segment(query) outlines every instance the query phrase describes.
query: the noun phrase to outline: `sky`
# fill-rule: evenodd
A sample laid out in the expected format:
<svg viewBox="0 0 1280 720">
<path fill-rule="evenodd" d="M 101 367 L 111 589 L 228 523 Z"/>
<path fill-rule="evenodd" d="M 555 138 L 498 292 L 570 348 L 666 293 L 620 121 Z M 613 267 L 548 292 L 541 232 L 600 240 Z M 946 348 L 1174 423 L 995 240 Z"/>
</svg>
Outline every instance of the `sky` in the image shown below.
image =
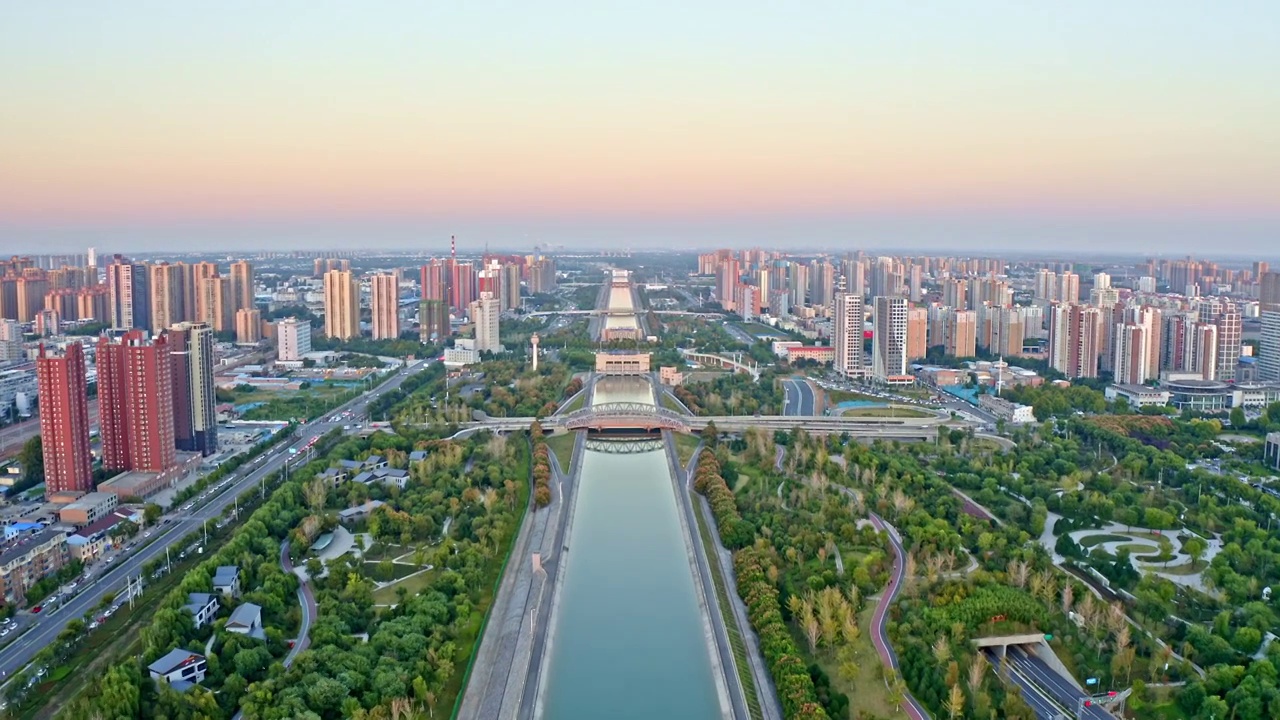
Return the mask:
<svg viewBox="0 0 1280 720">
<path fill-rule="evenodd" d="M 42 3 L 0 0 L 0 254 L 80 250 L 260 249 L 445 247 L 453 234 L 461 247 L 682 248 L 728 246 L 982 250 L 1280 253 L 1280 2 L 1230 2 L 934 2 L 782 1 L 514 2 L 135 1 Z"/>
</svg>

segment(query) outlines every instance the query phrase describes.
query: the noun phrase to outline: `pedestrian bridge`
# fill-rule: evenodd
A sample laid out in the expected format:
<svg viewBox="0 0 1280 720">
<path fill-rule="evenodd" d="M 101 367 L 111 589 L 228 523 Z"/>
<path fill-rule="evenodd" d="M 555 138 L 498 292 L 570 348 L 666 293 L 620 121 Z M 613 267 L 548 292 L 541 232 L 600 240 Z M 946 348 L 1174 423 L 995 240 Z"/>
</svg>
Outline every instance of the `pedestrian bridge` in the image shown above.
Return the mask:
<svg viewBox="0 0 1280 720">
<path fill-rule="evenodd" d="M 668 429 L 678 431 L 688 431 L 687 420 L 685 416 L 651 404 L 634 402 L 617 402 L 593 405 L 570 413 L 560 418 L 560 426 L 568 430 L 584 429 L 597 432 L 612 431 L 640 430 L 647 432 Z"/>
</svg>

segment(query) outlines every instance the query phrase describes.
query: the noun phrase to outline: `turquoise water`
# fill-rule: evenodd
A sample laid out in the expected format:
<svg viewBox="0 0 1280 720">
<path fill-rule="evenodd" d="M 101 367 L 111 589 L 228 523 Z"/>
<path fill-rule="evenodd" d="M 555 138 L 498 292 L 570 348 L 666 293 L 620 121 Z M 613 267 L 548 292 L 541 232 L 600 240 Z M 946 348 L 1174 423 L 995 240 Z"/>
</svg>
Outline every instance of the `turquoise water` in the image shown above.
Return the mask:
<svg viewBox="0 0 1280 720">
<path fill-rule="evenodd" d="M 698 720 L 722 717 L 711 660 L 666 455 L 664 451 L 618 454 L 589 450 L 584 454 L 565 569 L 557 605 L 541 717 L 550 720 L 638 720 L 663 719 Z M 596 386 L 595 402 L 654 402 L 650 384 L 639 377 L 602 379 Z"/>
<path fill-rule="evenodd" d="M 713 671 L 664 451 L 624 455 L 589 451 L 584 456 L 565 577 L 561 586 L 542 717 L 551 720 L 649 720 L 654 718 L 707 719 L 721 717 Z"/>
</svg>

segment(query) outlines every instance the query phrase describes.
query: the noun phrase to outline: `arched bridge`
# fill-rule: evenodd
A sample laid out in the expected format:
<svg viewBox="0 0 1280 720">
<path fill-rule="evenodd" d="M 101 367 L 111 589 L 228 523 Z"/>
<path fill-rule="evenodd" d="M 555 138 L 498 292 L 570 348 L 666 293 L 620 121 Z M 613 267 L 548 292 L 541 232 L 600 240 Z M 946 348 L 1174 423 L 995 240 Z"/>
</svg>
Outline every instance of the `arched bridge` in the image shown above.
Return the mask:
<svg viewBox="0 0 1280 720">
<path fill-rule="evenodd" d="M 685 416 L 647 403 L 617 402 L 601 404 L 578 410 L 563 416 L 561 426 L 568 430 L 586 429 L 599 431 L 612 430 L 637 430 L 651 431 L 663 429 L 687 431 L 688 427 Z"/>
</svg>

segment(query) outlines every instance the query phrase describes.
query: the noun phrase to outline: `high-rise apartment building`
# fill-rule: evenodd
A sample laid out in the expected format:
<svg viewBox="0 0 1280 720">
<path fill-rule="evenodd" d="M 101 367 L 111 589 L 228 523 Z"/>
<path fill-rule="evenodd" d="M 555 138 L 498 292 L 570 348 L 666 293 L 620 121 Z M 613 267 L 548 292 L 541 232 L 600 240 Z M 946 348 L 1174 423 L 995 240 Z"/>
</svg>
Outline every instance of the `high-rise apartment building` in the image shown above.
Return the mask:
<svg viewBox="0 0 1280 720">
<path fill-rule="evenodd" d="M 1268 270 L 1261 273 L 1259 279 L 1259 302 L 1262 310 L 1280 311 L 1280 271 L 1272 271 Z"/>
<path fill-rule="evenodd" d="M 262 326 L 261 311 L 256 308 L 241 308 L 236 311 L 235 320 L 235 341 L 240 344 L 255 344 L 262 340 Z"/>
<path fill-rule="evenodd" d="M 451 295 L 451 305 L 461 311 L 469 308 L 471 303 L 477 298 L 477 272 L 475 266 L 468 262 L 457 262 L 450 259 L 451 266 L 450 273 L 451 278 L 449 288 Z"/>
<path fill-rule="evenodd" d="M 104 467 L 113 470 L 131 470 L 162 473 L 176 465 L 174 430 L 172 362 L 168 335 L 162 335 L 149 342 L 142 330 L 133 330 L 123 335 L 118 342 L 104 337 L 99 339 L 96 354 L 100 424 Z"/>
<path fill-rule="evenodd" d="M 521 267 L 513 263 L 509 263 L 502 266 L 501 273 L 501 305 L 503 310 L 514 310 L 521 307 Z"/>
<path fill-rule="evenodd" d="M 231 303 L 234 310 L 255 308 L 255 282 L 253 266 L 247 261 L 238 261 L 232 263 L 230 267 L 230 287 Z"/>
<path fill-rule="evenodd" d="M 967 297 L 967 284 L 964 279 L 948 278 L 943 281 L 942 288 L 942 304 L 953 309 L 958 311 L 966 309 Z"/>
<path fill-rule="evenodd" d="M 372 339 L 378 340 L 398 338 L 400 330 L 399 319 L 399 276 L 393 273 L 380 273 L 372 276 L 370 282 L 370 298 Z"/>
<path fill-rule="evenodd" d="M 90 447 L 90 422 L 87 400 L 86 364 L 83 348 L 79 343 L 70 343 L 60 354 L 52 354 L 42 345 L 37 362 L 37 384 L 46 498 L 66 491 L 87 492 L 93 490 L 92 459 Z"/>
<path fill-rule="evenodd" d="M 434 259 L 420 267 L 420 292 L 422 300 L 437 300 L 447 304 L 450 298 L 449 285 L 450 276 L 445 261 L 438 259 Z"/>
<path fill-rule="evenodd" d="M 823 307 L 829 306 L 834 299 L 835 277 L 834 267 L 828 262 L 824 260 L 814 260 L 809 267 L 809 298 L 812 305 Z"/>
<path fill-rule="evenodd" d="M 907 375 L 907 350 L 908 300 L 904 297 L 877 296 L 873 300 L 873 329 L 872 370 L 873 378 L 880 382 L 887 382 L 893 378 Z"/>
<path fill-rule="evenodd" d="M 219 276 L 208 276 L 199 280 L 198 305 L 204 313 L 196 320 L 211 326 L 215 332 L 230 332 L 234 330 L 234 314 L 229 279 Z"/>
<path fill-rule="evenodd" d="M 328 337 L 344 340 L 348 340 L 359 335 L 359 300 L 360 292 L 358 283 L 350 271 L 330 270 L 325 273 L 324 278 L 325 333 Z"/>
<path fill-rule="evenodd" d="M 107 269 L 107 283 L 110 295 L 111 325 L 114 330 L 129 330 L 135 328 L 148 329 L 152 327 L 150 315 L 150 285 L 146 265 L 133 263 L 117 254 Z"/>
<path fill-rule="evenodd" d="M 1259 345 L 1259 357 L 1257 361 L 1260 380 L 1269 381 L 1280 381 L 1280 308 L 1273 310 L 1267 310 L 1261 313 L 1261 331 Z"/>
<path fill-rule="evenodd" d="M 1113 337 L 1114 353 L 1114 379 L 1115 383 L 1139 385 L 1145 383 L 1149 378 L 1148 371 L 1149 345 L 1149 330 L 1147 326 L 1139 324 L 1123 323 L 1116 326 Z"/>
<path fill-rule="evenodd" d="M 290 317 L 277 321 L 276 326 L 277 350 L 277 359 L 281 361 L 292 362 L 302 361 L 304 354 L 311 352 L 311 327 L 308 321 Z"/>
<path fill-rule="evenodd" d="M 963 311 L 959 310 L 950 313 L 944 344 L 946 354 L 958 358 L 972 357 L 976 356 L 977 325 L 977 312 L 970 310 Z"/>
<path fill-rule="evenodd" d="M 789 263 L 788 270 L 788 288 L 790 292 L 789 303 L 791 307 L 802 307 L 806 304 L 808 285 L 808 267 L 795 261 Z"/>
<path fill-rule="evenodd" d="M 498 299 L 494 297 L 492 293 L 481 293 L 480 297 L 471 303 L 469 313 L 474 326 L 475 333 L 475 349 L 479 352 L 498 352 L 502 350 L 499 339 L 499 321 L 500 311 Z"/>
<path fill-rule="evenodd" d="M 451 328 L 448 307 L 443 299 L 424 299 L 419 304 L 419 331 L 420 341 L 424 343 L 442 341 L 451 334 Z"/>
<path fill-rule="evenodd" d="M 1225 381 L 1235 381 L 1238 362 L 1241 354 L 1242 336 L 1242 320 L 1239 307 L 1229 300 L 1213 297 L 1200 300 L 1199 311 L 1199 319 L 1202 324 L 1214 324 L 1217 329 L 1217 337 L 1215 379 Z"/>
<path fill-rule="evenodd" d="M 176 323 L 186 319 L 185 297 L 186 298 L 183 266 L 165 263 L 149 266 L 151 310 L 151 325 L 149 329 L 156 334 Z"/>
<path fill-rule="evenodd" d="M 833 325 L 834 369 L 843 376 L 851 378 L 862 378 L 865 372 L 863 362 L 865 316 L 862 296 L 846 292 L 837 294 L 834 302 Z"/>
<path fill-rule="evenodd" d="M 1068 271 L 1063 273 L 1058 276 L 1057 281 L 1056 300 L 1063 303 L 1078 303 L 1080 298 L 1079 287 L 1079 277 L 1076 273 Z"/>
<path fill-rule="evenodd" d="M 217 452 L 216 400 L 214 382 L 213 329 L 206 324 L 181 323 L 169 329 L 174 444 L 177 449 L 209 456 Z"/>
<path fill-rule="evenodd" d="M 1104 337 L 1103 324 L 1107 315 L 1097 308 L 1075 304 L 1056 303 L 1050 307 L 1049 334 L 1049 365 L 1070 378 L 1098 376 L 1100 356 Z"/>
<path fill-rule="evenodd" d="M 737 289 L 741 279 L 741 267 L 737 259 L 732 257 L 722 260 L 717 270 L 716 296 L 725 312 L 737 312 Z"/>
<path fill-rule="evenodd" d="M 917 360 L 925 357 L 928 349 L 928 310 L 924 308 L 909 308 L 907 314 L 907 340 L 906 347 L 908 360 Z"/>
</svg>

